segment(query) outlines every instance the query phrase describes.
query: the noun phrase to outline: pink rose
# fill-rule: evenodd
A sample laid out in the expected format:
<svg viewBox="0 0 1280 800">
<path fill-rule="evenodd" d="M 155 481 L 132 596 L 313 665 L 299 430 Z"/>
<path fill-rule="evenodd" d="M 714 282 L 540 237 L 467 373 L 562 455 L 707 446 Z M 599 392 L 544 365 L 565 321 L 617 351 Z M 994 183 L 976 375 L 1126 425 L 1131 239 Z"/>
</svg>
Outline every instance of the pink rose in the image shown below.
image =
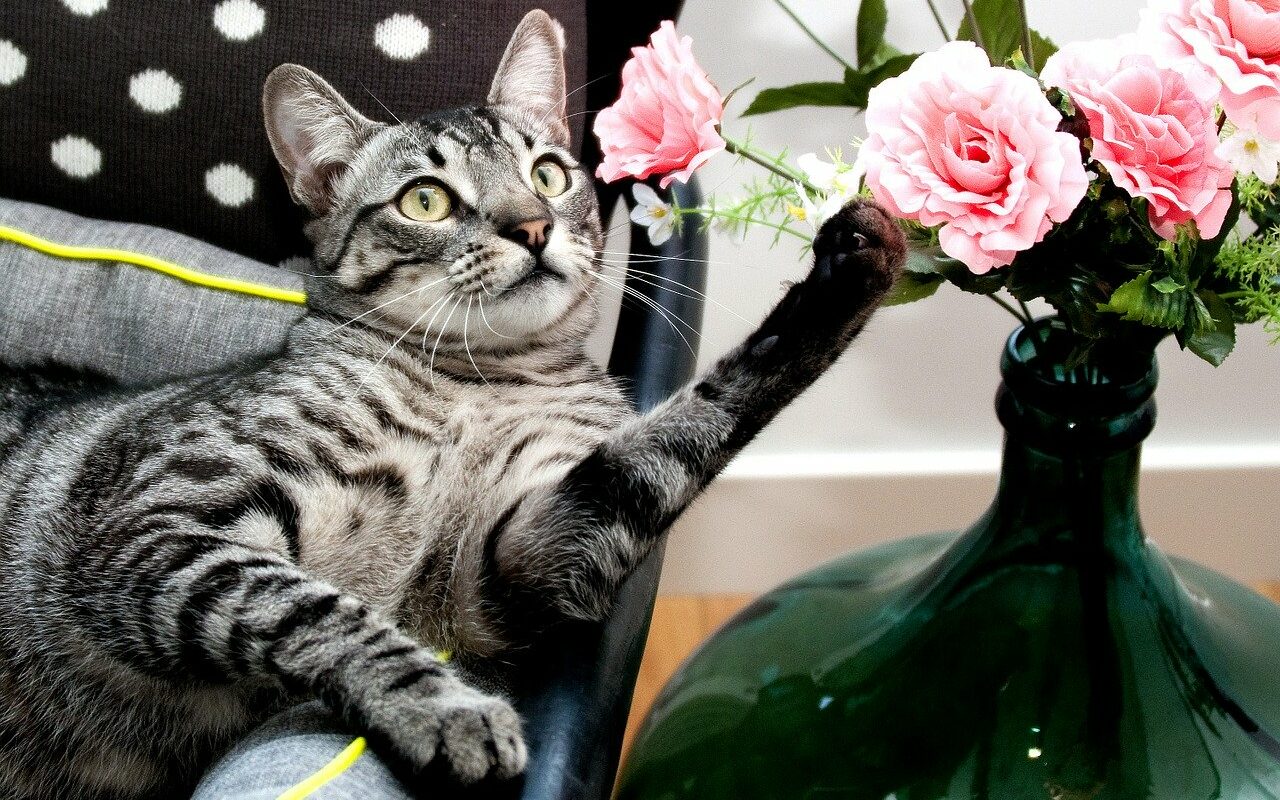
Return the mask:
<svg viewBox="0 0 1280 800">
<path fill-rule="evenodd" d="M 1235 173 L 1229 164 L 1215 153 L 1218 141 L 1214 111 L 1218 86 L 1200 66 L 1189 63 L 1179 70 L 1159 67 L 1149 55 L 1128 53 L 1124 43 L 1109 40 L 1069 44 L 1047 61 L 1041 75 L 1046 84 L 1064 89 L 1087 120 L 1093 144 L 1091 156 L 1108 170 L 1113 183 L 1133 196 L 1147 199 L 1152 227 L 1162 238 L 1174 239 L 1176 225 L 1193 219 L 1203 239 L 1217 236 L 1231 202 L 1230 186 Z"/>
<path fill-rule="evenodd" d="M 1198 61 L 1215 74 L 1222 84 L 1221 103 L 1229 118 L 1238 126 L 1259 132 L 1268 139 L 1280 139 L 1280 3 L 1275 0 L 1153 0 L 1143 12 L 1140 31 L 1160 63 Z"/>
<path fill-rule="evenodd" d="M 675 179 L 685 182 L 696 169 L 725 147 L 719 128 L 723 115 L 723 101 L 719 92 L 693 58 L 691 37 L 678 38 L 672 21 L 664 21 L 652 36 L 649 46 L 632 48 L 633 57 L 623 66 L 621 95 L 618 101 L 598 114 L 593 129 L 601 143 L 603 158 L 596 175 L 609 183 L 624 177 L 643 179 L 656 174 L 665 175 L 659 182 L 664 189 Z"/>
<path fill-rule="evenodd" d="M 873 88 L 865 116 L 870 134 L 859 153 L 856 169 L 862 170 L 875 199 L 894 213 L 931 226 L 942 224 L 939 234 L 942 249 L 977 274 L 1011 263 L 1015 256 L 1043 239 L 1054 223 L 1067 219 L 1085 195 L 1088 183 L 1080 156 L 1080 140 L 1057 129 L 1062 117 L 1046 99 L 1037 81 L 1020 72 L 991 66 L 985 53 L 969 42 L 954 42 L 919 57 L 908 71 Z"/>
</svg>

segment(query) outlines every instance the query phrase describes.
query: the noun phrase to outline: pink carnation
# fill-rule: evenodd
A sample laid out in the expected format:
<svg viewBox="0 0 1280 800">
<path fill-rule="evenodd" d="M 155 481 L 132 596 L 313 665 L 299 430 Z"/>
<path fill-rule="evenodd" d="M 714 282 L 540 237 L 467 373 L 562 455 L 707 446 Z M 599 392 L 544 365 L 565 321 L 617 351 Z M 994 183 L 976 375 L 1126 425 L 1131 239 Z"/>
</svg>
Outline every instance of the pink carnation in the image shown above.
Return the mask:
<svg viewBox="0 0 1280 800">
<path fill-rule="evenodd" d="M 1140 32 L 1161 63 L 1198 62 L 1208 68 L 1222 83 L 1220 101 L 1229 118 L 1240 127 L 1259 132 L 1268 139 L 1280 139 L 1280 3 L 1275 0 L 1152 0 L 1149 8 L 1143 11 Z"/>
<path fill-rule="evenodd" d="M 1094 159 L 1106 168 L 1113 182 L 1132 196 L 1148 200 L 1150 221 L 1157 234 L 1172 241 L 1177 225 L 1193 219 L 1202 238 L 1217 236 L 1231 202 L 1230 186 L 1235 175 L 1230 165 L 1215 153 L 1218 142 L 1214 112 L 1217 83 L 1197 65 L 1188 65 L 1180 70 L 1159 67 L 1150 55 L 1126 54 L 1127 46 L 1113 40 L 1070 44 L 1048 60 L 1041 74 L 1045 84 L 1064 89 L 1088 121 Z"/>
<path fill-rule="evenodd" d="M 601 143 L 603 158 L 596 175 L 609 183 L 627 176 L 642 180 L 653 175 L 664 175 L 659 184 L 664 188 L 676 179 L 685 182 L 696 169 L 726 146 L 718 130 L 723 116 L 723 98 L 693 57 L 691 37 L 678 38 L 672 21 L 663 21 L 648 46 L 633 48 L 633 57 L 623 66 L 621 96 L 617 102 L 600 112 L 594 124 L 594 131 Z"/>
<path fill-rule="evenodd" d="M 977 274 L 1011 263 L 1016 255 L 1041 241 L 1055 222 L 1065 221 L 1084 197 L 1088 182 L 1080 156 L 1079 140 L 1056 130 L 1062 117 L 1045 98 L 1037 81 L 1018 71 L 992 67 L 984 53 L 970 42 L 953 42 L 920 57 L 903 75 L 883 82 L 871 92 L 866 117 L 870 135 L 859 152 L 858 165 L 877 201 L 895 213 L 930 226 L 943 225 L 939 232 L 941 248 Z"/>
</svg>

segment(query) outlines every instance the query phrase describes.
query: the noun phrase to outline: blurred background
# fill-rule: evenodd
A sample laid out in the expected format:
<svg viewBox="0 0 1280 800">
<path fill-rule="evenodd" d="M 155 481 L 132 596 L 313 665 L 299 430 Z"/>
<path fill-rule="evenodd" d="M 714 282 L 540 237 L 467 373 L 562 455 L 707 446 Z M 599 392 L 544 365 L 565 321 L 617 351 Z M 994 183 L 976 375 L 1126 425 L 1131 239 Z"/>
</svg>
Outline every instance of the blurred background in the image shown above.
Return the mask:
<svg viewBox="0 0 1280 800">
<path fill-rule="evenodd" d="M 911 534 L 965 527 L 984 510 L 994 491 L 1002 433 L 992 410 L 999 351 L 1015 320 L 990 301 L 945 284 L 936 295 L 916 304 L 884 309 L 836 367 L 776 420 L 678 524 L 668 546 L 663 586 L 666 593 L 757 592 L 840 553 Z M 1142 503 L 1147 530 L 1163 547 L 1250 582 L 1280 576 L 1280 539 L 1273 509 L 1280 466 L 1280 353 L 1259 326 L 1241 327 L 1237 350 L 1216 370 L 1168 341 L 1160 351 L 1159 423 L 1145 450 Z M 768 151 L 788 148 L 793 156 L 841 146 L 851 160 L 854 140 L 866 135 L 861 116 L 846 109 L 807 108 L 742 119 L 739 115 L 758 89 L 804 81 L 839 79 L 840 71 L 771 0 L 688 0 L 679 28 L 694 39 L 695 53 L 722 91 L 756 78 L 729 107 L 724 129 L 740 140 L 749 128 L 756 145 Z M 756 232 L 743 240 L 713 231 L 708 295 L 718 304 L 708 306 L 699 360 L 705 366 L 738 341 L 780 296 L 783 281 L 799 278 L 807 269 L 796 246 Z M 1028 0 L 1032 26 L 1058 43 L 1115 36 L 1136 29 L 1140 0 L 1110 0 L 1083 14 L 1080 3 Z M 826 41 L 852 61 L 857 0 L 790 0 L 790 6 Z M 888 41 L 906 52 L 923 52 L 943 42 L 923 0 L 888 0 Z M 757 170 L 726 155 L 715 159 L 700 175 L 705 191 L 732 196 Z M 952 31 L 963 12 L 960 0 L 936 0 Z"/>
</svg>

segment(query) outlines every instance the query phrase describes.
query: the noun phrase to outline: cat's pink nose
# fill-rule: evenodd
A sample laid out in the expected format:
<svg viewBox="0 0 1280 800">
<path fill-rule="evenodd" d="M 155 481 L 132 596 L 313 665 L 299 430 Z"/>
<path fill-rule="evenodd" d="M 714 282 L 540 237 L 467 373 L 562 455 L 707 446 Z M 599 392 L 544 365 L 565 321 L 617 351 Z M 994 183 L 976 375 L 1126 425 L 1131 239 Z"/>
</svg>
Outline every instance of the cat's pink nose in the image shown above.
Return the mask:
<svg viewBox="0 0 1280 800">
<path fill-rule="evenodd" d="M 504 237 L 522 244 L 535 253 L 540 253 L 545 246 L 553 222 L 546 218 L 537 218 L 510 225 L 503 233 Z"/>
</svg>

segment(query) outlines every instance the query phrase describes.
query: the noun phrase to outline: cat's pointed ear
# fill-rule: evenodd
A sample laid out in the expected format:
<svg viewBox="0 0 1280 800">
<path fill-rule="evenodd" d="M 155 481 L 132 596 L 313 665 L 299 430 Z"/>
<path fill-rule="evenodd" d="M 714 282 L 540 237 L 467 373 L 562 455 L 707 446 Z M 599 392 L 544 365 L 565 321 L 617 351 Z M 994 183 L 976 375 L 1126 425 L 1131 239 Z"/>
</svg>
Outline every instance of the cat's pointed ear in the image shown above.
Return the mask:
<svg viewBox="0 0 1280 800">
<path fill-rule="evenodd" d="M 317 216 L 327 213 L 332 204 L 333 181 L 348 167 L 359 148 L 381 125 L 361 115 L 325 80 L 310 70 L 295 64 L 284 64 L 274 69 L 266 80 L 263 92 L 263 103 L 266 131 L 293 198 Z"/>
<path fill-rule="evenodd" d="M 566 118 L 566 83 L 563 53 L 565 40 L 562 27 L 543 10 L 532 10 L 524 17 L 511 38 L 494 78 L 488 98 L 488 105 L 506 107 L 521 111 L 533 117 L 535 121 L 546 125 L 551 139 L 562 146 L 569 146 L 569 136 Z"/>
</svg>

